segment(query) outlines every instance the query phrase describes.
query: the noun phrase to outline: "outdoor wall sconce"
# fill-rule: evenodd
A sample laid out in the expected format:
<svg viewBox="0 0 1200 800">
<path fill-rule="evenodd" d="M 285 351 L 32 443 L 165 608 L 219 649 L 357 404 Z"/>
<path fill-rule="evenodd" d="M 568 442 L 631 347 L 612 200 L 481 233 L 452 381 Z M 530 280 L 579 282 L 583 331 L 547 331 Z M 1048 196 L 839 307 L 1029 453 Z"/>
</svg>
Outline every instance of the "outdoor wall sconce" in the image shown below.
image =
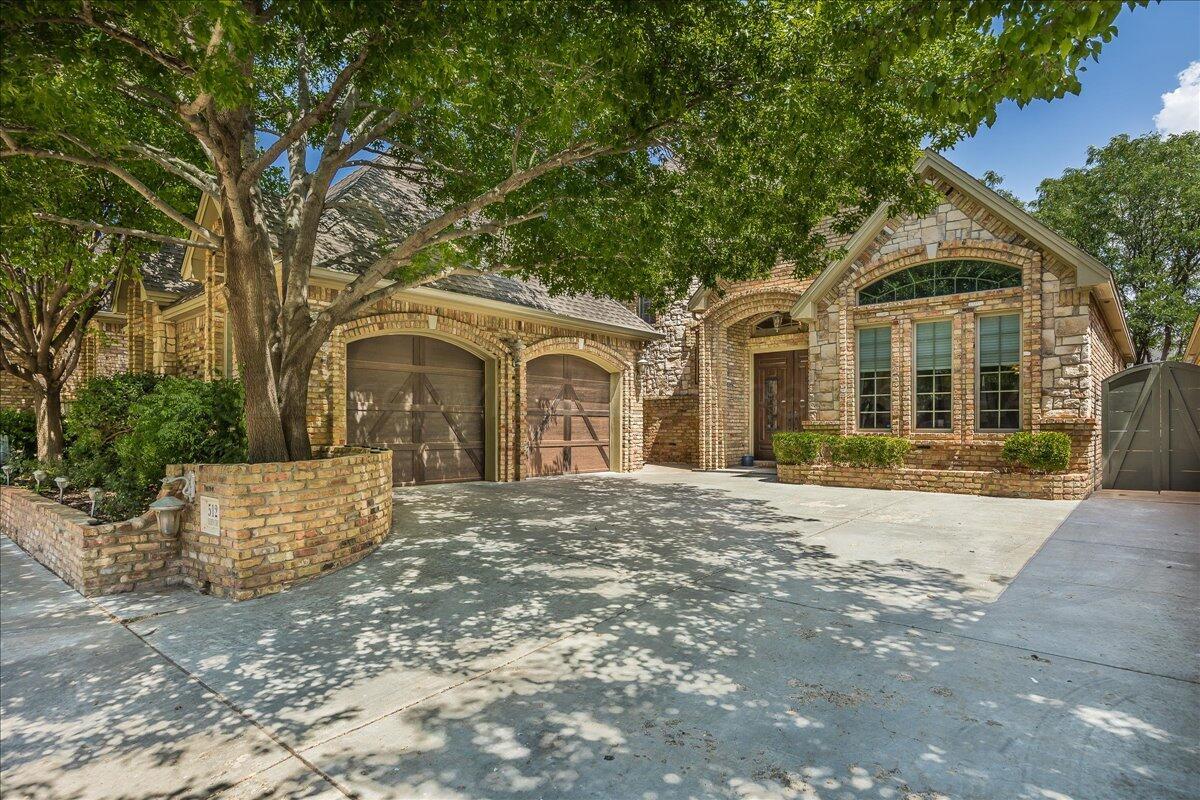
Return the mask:
<svg viewBox="0 0 1200 800">
<path fill-rule="evenodd" d="M 179 530 L 182 511 L 186 504 L 183 500 L 173 495 L 167 495 L 157 500 L 150 505 L 150 510 L 154 512 L 160 531 L 167 535 L 176 535 Z"/>
<path fill-rule="evenodd" d="M 87 494 L 91 501 L 91 507 L 90 516 L 94 518 L 97 514 L 97 510 L 104 494 L 104 490 L 99 487 L 91 487 L 87 489 Z"/>
<path fill-rule="evenodd" d="M 40 485 L 47 478 L 47 473 L 41 469 L 37 469 L 32 472 L 32 476 L 35 482 L 35 491 L 40 493 Z"/>
<path fill-rule="evenodd" d="M 13 466 L 6 464 L 2 467 L 0 467 L 0 471 L 2 471 L 5 477 L 6 485 L 11 485 L 11 475 L 13 471 Z"/>
<path fill-rule="evenodd" d="M 66 477 L 60 476 L 53 479 L 58 488 L 58 499 L 60 503 L 63 502 L 64 496 L 64 489 L 69 484 L 69 480 Z"/>
</svg>

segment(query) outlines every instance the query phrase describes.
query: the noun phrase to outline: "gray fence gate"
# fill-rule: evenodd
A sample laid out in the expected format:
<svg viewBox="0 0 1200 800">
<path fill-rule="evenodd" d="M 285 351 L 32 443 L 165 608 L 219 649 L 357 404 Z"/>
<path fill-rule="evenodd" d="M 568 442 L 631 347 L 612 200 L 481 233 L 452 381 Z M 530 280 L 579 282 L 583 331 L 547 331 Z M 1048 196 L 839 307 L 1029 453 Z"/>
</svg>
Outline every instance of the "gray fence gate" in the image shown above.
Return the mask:
<svg viewBox="0 0 1200 800">
<path fill-rule="evenodd" d="M 1160 491 L 1200 491 L 1200 366 L 1179 362 L 1161 362 L 1137 366 L 1111 376 L 1104 382 L 1102 404 L 1103 488 Z"/>
</svg>

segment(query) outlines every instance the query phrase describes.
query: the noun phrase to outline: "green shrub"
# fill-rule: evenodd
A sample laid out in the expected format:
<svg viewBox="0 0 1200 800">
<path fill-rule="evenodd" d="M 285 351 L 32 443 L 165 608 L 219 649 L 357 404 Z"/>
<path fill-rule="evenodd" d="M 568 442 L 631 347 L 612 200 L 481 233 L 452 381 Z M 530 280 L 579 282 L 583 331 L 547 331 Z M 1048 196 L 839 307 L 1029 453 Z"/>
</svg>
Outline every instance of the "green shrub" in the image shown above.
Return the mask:
<svg viewBox="0 0 1200 800">
<path fill-rule="evenodd" d="M 891 467 L 900 466 L 911 448 L 910 442 L 905 438 L 882 435 L 836 435 L 812 432 L 781 432 L 773 435 L 773 445 L 776 461 L 781 464 L 809 464 L 823 462 L 863 467 Z"/>
<path fill-rule="evenodd" d="M 116 449 L 120 463 L 118 492 L 135 496 L 140 492 L 147 496 L 156 491 L 168 463 L 229 463 L 245 461 L 247 448 L 244 414 L 244 397 L 241 382 L 234 380 L 203 381 L 183 378 L 168 377 L 161 380 L 152 391 L 134 402 L 129 409 L 130 430 L 116 440 Z"/>
<path fill-rule="evenodd" d="M 1071 451 L 1071 441 L 1069 435 L 1056 431 L 1035 432 L 1021 432 L 1010 435 L 1005 440 L 1002 451 L 1002 458 L 1008 463 L 1017 465 L 1034 472 L 1052 473 L 1066 471 L 1069 466 Z"/>
<path fill-rule="evenodd" d="M 811 432 L 778 432 L 773 435 L 773 450 L 777 463 L 786 465 L 814 463 L 821 458 L 826 444 L 831 437 L 826 434 Z"/>
<path fill-rule="evenodd" d="M 89 380 L 82 386 L 66 415 L 66 424 L 72 432 L 72 439 L 66 447 L 65 459 L 69 467 L 69 477 L 77 487 L 102 486 L 109 488 L 121 470 L 121 461 L 116 449 L 116 440 L 131 430 L 131 407 L 153 390 L 163 378 L 150 374 L 127 373 L 109 377 L 96 377 Z"/>
<path fill-rule="evenodd" d="M 831 437 L 829 444 L 829 460 L 835 464 L 844 464 L 857 467 L 899 467 L 911 448 L 910 441 L 901 437 L 882 435 L 848 435 Z"/>
<path fill-rule="evenodd" d="M 26 456 L 36 453 L 36 420 L 33 412 L 7 408 L 0 408 L 0 436 L 7 436 L 9 451 L 5 453 L 0 453 L 0 461 L 6 460 L 10 458 L 14 459 L 23 451 Z"/>
<path fill-rule="evenodd" d="M 67 447 L 68 476 L 76 487 L 100 486 L 113 494 L 104 501 L 103 512 L 110 518 L 130 517 L 144 512 L 156 493 L 168 463 L 225 463 L 245 460 L 246 448 L 242 386 L 235 380 L 206 381 L 142 374 L 127 374 L 106 378 L 95 378 L 85 383 L 67 415 L 74 437 Z"/>
</svg>

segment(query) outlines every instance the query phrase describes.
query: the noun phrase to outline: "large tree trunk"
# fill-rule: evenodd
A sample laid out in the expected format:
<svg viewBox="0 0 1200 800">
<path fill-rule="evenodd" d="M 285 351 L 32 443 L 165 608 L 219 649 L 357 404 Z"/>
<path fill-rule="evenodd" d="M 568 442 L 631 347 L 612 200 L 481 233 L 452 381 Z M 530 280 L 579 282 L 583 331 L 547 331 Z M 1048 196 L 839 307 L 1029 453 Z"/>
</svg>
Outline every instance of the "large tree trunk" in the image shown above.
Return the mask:
<svg viewBox="0 0 1200 800">
<path fill-rule="evenodd" d="M 61 389 L 53 386 L 47 390 L 35 389 L 35 403 L 37 454 L 37 459 L 42 462 L 61 460 L 64 447 L 64 440 L 62 418 Z"/>
<path fill-rule="evenodd" d="M 274 271 L 269 247 L 254 240 L 254 233 L 242 236 L 227 223 L 224 246 L 227 274 L 229 318 L 240 376 L 245 390 L 245 407 L 249 462 L 254 463 L 292 460 L 284 433 L 276 372 L 278 346 L 277 322 L 267 310 L 277 305 L 277 299 L 265 297 L 263 276 L 268 276 L 273 285 Z"/>
<path fill-rule="evenodd" d="M 307 422 L 307 409 L 308 391 L 314 358 L 310 357 L 286 360 L 281 368 L 280 383 L 281 417 L 285 437 L 290 455 L 294 461 L 311 458 L 311 445 Z"/>
</svg>

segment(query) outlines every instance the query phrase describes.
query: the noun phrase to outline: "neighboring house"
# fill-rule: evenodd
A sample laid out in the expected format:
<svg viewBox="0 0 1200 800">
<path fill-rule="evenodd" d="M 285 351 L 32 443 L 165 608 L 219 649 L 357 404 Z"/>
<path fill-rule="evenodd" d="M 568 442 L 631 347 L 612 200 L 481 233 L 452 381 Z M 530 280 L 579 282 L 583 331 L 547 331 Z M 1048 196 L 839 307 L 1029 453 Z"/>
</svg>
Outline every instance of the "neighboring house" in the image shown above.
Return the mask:
<svg viewBox="0 0 1200 800">
<path fill-rule="evenodd" d="M 735 465 L 747 454 L 761 461 L 772 461 L 771 436 L 775 431 L 805 429 L 845 433 L 888 433 L 909 438 L 916 444 L 910 463 L 937 468 L 988 468 L 997 466 L 1003 437 L 1016 430 L 1061 430 L 1073 438 L 1072 471 L 1087 471 L 1099 482 L 1101 383 L 1134 358 L 1113 275 L 1102 265 L 935 153 L 926 153 L 916 168 L 945 198 L 934 212 L 924 217 L 889 218 L 882 207 L 850 238 L 830 236 L 830 248 L 846 248 L 846 252 L 813 278 L 795 279 L 790 265 L 781 265 L 770 279 L 732 284 L 697 293 L 666 311 L 656 322 L 666 339 L 646 345 L 644 392 L 647 461 L 682 461 L 708 470 Z"/>
<path fill-rule="evenodd" d="M 1183 360 L 1189 363 L 1200 365 L 1200 315 L 1198 315 L 1193 327 L 1191 334 L 1184 351 Z"/>
</svg>

